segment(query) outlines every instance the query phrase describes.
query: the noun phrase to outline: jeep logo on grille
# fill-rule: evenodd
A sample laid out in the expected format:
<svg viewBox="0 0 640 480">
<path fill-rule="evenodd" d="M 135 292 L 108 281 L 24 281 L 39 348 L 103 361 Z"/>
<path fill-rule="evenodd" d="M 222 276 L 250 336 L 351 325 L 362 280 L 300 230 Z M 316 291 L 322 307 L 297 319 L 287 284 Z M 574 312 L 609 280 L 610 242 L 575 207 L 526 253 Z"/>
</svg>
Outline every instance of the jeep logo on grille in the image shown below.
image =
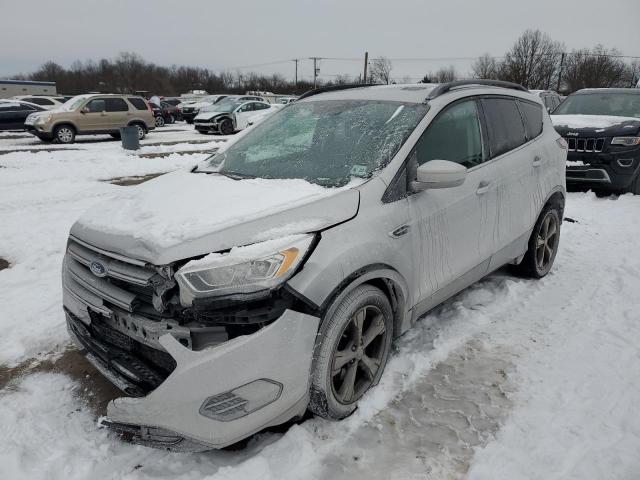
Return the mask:
<svg viewBox="0 0 640 480">
<path fill-rule="evenodd" d="M 573 136 L 577 137 L 579 135 L 578 132 L 567 132 L 566 135 L 569 136 Z"/>
<path fill-rule="evenodd" d="M 90 265 L 90 269 L 92 273 L 98 277 L 105 277 L 107 273 L 106 268 L 102 263 L 96 261 L 92 261 Z"/>
</svg>

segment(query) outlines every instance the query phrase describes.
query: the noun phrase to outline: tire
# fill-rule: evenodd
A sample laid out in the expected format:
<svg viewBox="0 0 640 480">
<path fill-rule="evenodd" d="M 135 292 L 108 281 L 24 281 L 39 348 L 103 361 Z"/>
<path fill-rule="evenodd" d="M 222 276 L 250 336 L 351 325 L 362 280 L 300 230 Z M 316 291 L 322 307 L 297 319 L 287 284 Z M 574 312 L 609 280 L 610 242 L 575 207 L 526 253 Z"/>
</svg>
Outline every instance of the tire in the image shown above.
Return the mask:
<svg viewBox="0 0 640 480">
<path fill-rule="evenodd" d="M 219 128 L 219 132 L 223 135 L 231 135 L 234 131 L 233 124 L 231 120 L 227 118 L 224 118 L 220 124 Z"/>
<path fill-rule="evenodd" d="M 636 195 L 640 195 L 640 171 L 638 171 L 634 180 L 631 184 L 629 188 L 628 192 L 633 194 Z"/>
<path fill-rule="evenodd" d="M 143 140 L 145 137 L 147 132 L 145 127 L 142 125 L 138 123 L 136 123 L 129 126 L 134 126 L 138 128 L 138 136 L 139 140 Z"/>
<path fill-rule="evenodd" d="M 393 312 L 387 296 L 375 286 L 365 284 L 357 287 L 343 298 L 330 317 L 324 319 L 316 340 L 311 378 L 309 411 L 324 418 L 338 420 L 350 415 L 356 408 L 359 400 L 365 392 L 377 384 L 384 370 L 389 355 L 393 332 Z"/>
<path fill-rule="evenodd" d="M 522 276 L 539 279 L 547 275 L 552 268 L 557 252 L 559 243 L 561 222 L 560 219 L 560 207 L 555 203 L 546 204 L 535 225 L 528 243 L 528 249 L 521 263 L 513 267 L 514 272 Z"/>
<path fill-rule="evenodd" d="M 70 144 L 74 142 L 76 133 L 74 128 L 69 125 L 61 125 L 56 127 L 53 133 L 53 137 L 56 142 L 64 144 Z"/>
<path fill-rule="evenodd" d="M 165 120 L 163 116 L 156 116 L 155 119 L 155 126 L 158 127 L 164 127 L 165 125 Z"/>
</svg>

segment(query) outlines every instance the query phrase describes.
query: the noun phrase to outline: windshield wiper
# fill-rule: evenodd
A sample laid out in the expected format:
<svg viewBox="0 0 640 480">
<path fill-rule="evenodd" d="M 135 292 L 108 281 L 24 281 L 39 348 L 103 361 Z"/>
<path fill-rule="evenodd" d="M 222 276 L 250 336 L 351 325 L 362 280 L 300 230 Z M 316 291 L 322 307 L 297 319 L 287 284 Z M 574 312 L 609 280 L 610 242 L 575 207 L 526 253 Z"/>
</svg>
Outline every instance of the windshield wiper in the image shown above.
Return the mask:
<svg viewBox="0 0 640 480">
<path fill-rule="evenodd" d="M 236 172 L 221 171 L 217 171 L 215 172 L 210 172 L 212 173 L 216 173 L 227 177 L 235 180 L 248 179 L 252 179 L 256 178 L 256 176 L 248 174 Z"/>
</svg>

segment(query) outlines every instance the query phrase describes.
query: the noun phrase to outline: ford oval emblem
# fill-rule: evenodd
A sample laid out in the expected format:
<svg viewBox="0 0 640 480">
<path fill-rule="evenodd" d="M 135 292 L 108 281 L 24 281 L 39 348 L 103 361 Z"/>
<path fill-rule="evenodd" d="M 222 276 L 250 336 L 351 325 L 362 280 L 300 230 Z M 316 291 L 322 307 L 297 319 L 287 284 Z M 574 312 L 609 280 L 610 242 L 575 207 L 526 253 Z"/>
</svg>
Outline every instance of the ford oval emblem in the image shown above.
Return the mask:
<svg viewBox="0 0 640 480">
<path fill-rule="evenodd" d="M 107 273 L 106 268 L 102 263 L 96 261 L 92 261 L 90 265 L 90 269 L 92 273 L 98 277 L 105 277 Z"/>
</svg>

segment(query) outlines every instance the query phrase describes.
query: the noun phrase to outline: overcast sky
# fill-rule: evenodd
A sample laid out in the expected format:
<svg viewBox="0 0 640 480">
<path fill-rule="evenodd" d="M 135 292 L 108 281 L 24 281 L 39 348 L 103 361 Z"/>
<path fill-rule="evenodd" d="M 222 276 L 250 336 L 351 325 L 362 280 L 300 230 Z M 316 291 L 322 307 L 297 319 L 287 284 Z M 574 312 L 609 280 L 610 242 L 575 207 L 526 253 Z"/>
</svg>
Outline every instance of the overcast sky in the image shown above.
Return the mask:
<svg viewBox="0 0 640 480">
<path fill-rule="evenodd" d="M 49 59 L 68 67 L 75 60 L 110 58 L 122 51 L 133 51 L 158 64 L 181 64 L 208 67 L 217 70 L 279 72 L 293 78 L 294 64 L 286 59 L 316 57 L 360 59 L 368 49 L 370 57 L 385 56 L 395 59 L 452 57 L 444 60 L 393 60 L 393 77 L 400 78 L 407 75 L 415 79 L 442 66 L 454 65 L 461 73 L 468 71 L 471 61 L 466 59 L 487 52 L 500 57 L 526 28 L 540 29 L 570 48 L 593 47 L 597 43 L 617 48 L 625 55 L 640 56 L 640 0 L 532 0 L 527 2 L 514 0 L 385 0 L 238 0 L 226 2 L 206 0 L 45 0 L 2 0 L 0 24 L 0 77 L 32 71 Z M 326 60 L 319 63 L 321 77 L 328 79 L 339 73 L 357 75 L 361 70 L 361 60 Z M 310 78 L 313 72 L 310 60 L 303 60 L 299 67 L 299 77 Z M 252 65 L 283 61 L 262 67 Z"/>
</svg>

